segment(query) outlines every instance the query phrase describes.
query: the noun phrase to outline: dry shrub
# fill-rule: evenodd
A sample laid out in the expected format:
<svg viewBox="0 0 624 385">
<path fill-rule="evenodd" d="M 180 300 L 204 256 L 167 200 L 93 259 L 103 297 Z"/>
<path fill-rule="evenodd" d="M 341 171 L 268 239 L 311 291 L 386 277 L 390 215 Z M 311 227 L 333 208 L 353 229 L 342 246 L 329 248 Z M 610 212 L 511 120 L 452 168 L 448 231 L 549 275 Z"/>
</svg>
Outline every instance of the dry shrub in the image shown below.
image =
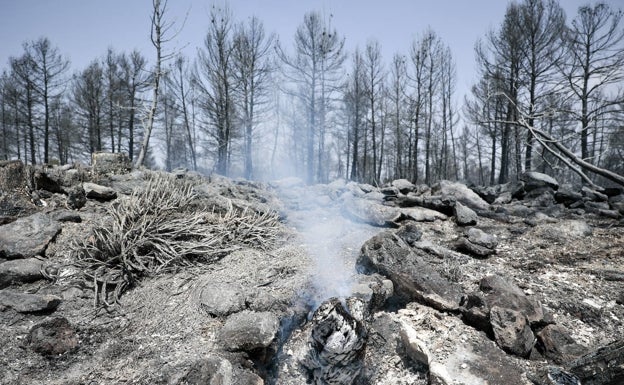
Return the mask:
<svg viewBox="0 0 624 385">
<path fill-rule="evenodd" d="M 130 197 L 122 199 L 108 209 L 108 215 L 92 229 L 90 236 L 75 243 L 72 248 L 77 265 L 95 290 L 95 306 L 99 304 L 109 306 L 117 303 L 121 294 L 143 277 L 157 274 L 165 269 L 201 263 L 211 263 L 233 251 L 245 247 L 264 249 L 271 247 L 281 231 L 276 213 L 257 214 L 246 210 L 240 211 L 230 206 L 226 213 L 216 213 L 209 207 L 198 208 L 192 182 L 173 178 L 164 174 L 153 173 L 148 176 L 146 187 L 134 191 Z"/>
</svg>

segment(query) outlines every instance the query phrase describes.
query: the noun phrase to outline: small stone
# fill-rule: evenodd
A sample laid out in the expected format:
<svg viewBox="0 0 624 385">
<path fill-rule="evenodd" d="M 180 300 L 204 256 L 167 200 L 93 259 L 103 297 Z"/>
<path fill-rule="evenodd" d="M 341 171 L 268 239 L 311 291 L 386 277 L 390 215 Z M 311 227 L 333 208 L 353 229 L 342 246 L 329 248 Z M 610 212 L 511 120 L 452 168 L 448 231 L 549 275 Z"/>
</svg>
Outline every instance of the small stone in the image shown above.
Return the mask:
<svg viewBox="0 0 624 385">
<path fill-rule="evenodd" d="M 245 308 L 245 297 L 241 286 L 225 284 L 212 284 L 203 288 L 201 293 L 200 304 L 202 308 L 209 314 L 213 316 L 227 316 L 233 313 L 239 312 Z"/>
<path fill-rule="evenodd" d="M 13 284 L 18 283 L 33 282 L 43 278 L 41 271 L 43 263 L 41 260 L 34 258 L 29 258 L 25 259 L 8 261 L 0 264 L 0 289 L 4 288 Z"/>
<path fill-rule="evenodd" d="M 506 309 L 495 306 L 490 309 L 490 319 L 496 343 L 504 350 L 521 357 L 527 357 L 532 349 L 535 342 L 535 338 L 525 315 L 517 311 L 510 309 Z"/>
<path fill-rule="evenodd" d="M 43 321 L 33 326 L 30 331 L 27 337 L 27 343 L 30 349 L 43 355 L 59 355 L 72 350 L 78 346 L 78 339 L 74 329 L 67 319 L 60 317 L 55 317 Z"/>
<path fill-rule="evenodd" d="M 99 185 L 94 183 L 84 182 L 83 187 L 85 192 L 86 198 L 100 200 L 105 201 L 114 199 L 117 197 L 117 193 L 112 189 L 108 187 Z"/>
<path fill-rule="evenodd" d="M 408 223 L 408 224 L 401 226 L 399 230 L 395 233 L 404 241 L 411 246 L 413 245 L 421 239 L 422 233 L 417 226 L 413 223 Z"/>
<path fill-rule="evenodd" d="M 485 247 L 489 249 L 494 249 L 498 244 L 498 240 L 494 235 L 488 234 L 481 230 L 476 228 L 470 228 L 466 234 L 469 241 L 475 244 Z"/>
<path fill-rule="evenodd" d="M 79 185 L 66 189 L 67 197 L 67 204 L 68 208 L 77 210 L 85 206 L 87 200 L 85 191 L 83 187 Z"/>
<path fill-rule="evenodd" d="M 20 293 L 7 290 L 0 290 L 0 305 L 12 308 L 16 311 L 22 313 L 31 313 L 49 311 L 54 311 L 61 302 L 61 298 L 57 296 L 48 294 L 44 295 L 34 294 Z"/>
<path fill-rule="evenodd" d="M 279 320 L 274 313 L 266 312 L 260 312 L 245 311 L 231 315 L 227 320 L 219 334 L 219 339 L 223 343 L 226 350 L 233 351 L 250 351 L 259 348 L 266 348 L 273 342 L 277 334 L 279 327 Z"/>
</svg>

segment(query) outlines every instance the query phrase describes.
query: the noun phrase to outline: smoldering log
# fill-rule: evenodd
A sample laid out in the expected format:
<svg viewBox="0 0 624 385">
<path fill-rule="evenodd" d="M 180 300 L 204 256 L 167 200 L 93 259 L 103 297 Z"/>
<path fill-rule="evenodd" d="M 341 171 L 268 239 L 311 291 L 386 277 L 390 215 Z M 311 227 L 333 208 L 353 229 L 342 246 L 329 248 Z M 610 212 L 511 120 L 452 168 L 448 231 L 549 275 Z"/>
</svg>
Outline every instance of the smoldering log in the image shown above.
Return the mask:
<svg viewBox="0 0 624 385">
<path fill-rule="evenodd" d="M 360 374 L 362 368 L 368 334 L 367 330 L 362 321 L 362 314 L 357 310 L 358 306 L 351 306 L 353 315 L 346 309 L 338 298 L 331 298 L 323 303 L 315 312 L 311 320 L 312 329 L 308 344 L 308 353 L 302 362 L 303 366 L 309 370 L 309 374 L 314 384 L 319 385 L 325 384 L 348 385 L 353 384 Z"/>
</svg>

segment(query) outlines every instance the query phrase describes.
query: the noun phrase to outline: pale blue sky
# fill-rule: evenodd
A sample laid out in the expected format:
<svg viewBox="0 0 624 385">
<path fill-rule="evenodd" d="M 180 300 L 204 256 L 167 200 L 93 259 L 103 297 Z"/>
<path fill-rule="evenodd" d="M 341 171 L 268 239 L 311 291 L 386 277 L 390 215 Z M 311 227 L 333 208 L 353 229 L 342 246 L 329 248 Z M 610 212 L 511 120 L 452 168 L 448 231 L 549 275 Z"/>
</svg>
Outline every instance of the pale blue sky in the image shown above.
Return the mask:
<svg viewBox="0 0 624 385">
<path fill-rule="evenodd" d="M 457 63 L 459 102 L 475 79 L 474 48 L 475 41 L 501 22 L 508 2 L 503 0 L 431 0 L 427 1 L 405 0 L 230 0 L 229 4 L 237 21 L 255 15 L 263 21 L 267 30 L 276 33 L 287 48 L 292 47 L 292 38 L 306 11 L 317 10 L 333 15 L 333 23 L 339 33 L 346 37 L 348 51 L 352 52 L 356 45 L 364 46 L 369 38 L 376 38 L 382 45 L 385 60 L 389 62 L 394 52 L 407 53 L 412 39 L 429 26 L 440 35 L 450 47 Z M 154 54 L 149 42 L 149 19 L 152 0 L 0 0 L 0 69 L 8 68 L 8 57 L 21 55 L 23 42 L 46 36 L 72 61 L 72 71 L 83 69 L 91 60 L 103 56 L 110 45 L 118 51 L 142 50 L 151 63 Z M 194 58 L 196 48 L 202 44 L 209 18 L 210 0 L 169 0 L 167 17 L 181 25 L 188 12 L 182 32 L 170 47 L 186 47 L 184 52 Z M 569 19 L 573 18 L 579 5 L 588 4 L 587 0 L 560 0 Z M 609 0 L 613 7 L 621 7 L 621 0 Z"/>
</svg>

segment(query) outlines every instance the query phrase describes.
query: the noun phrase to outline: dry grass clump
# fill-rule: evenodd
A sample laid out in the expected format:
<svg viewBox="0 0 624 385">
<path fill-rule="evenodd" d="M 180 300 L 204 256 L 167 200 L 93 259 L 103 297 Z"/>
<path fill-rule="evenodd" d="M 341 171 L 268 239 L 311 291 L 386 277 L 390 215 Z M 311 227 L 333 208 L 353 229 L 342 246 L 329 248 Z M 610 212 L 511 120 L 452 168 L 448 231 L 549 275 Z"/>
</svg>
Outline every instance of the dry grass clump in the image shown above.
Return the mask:
<svg viewBox="0 0 624 385">
<path fill-rule="evenodd" d="M 257 214 L 247 210 L 241 211 L 231 207 L 224 213 L 216 213 L 209 207 L 198 208 L 192 182 L 154 173 L 149 176 L 146 187 L 135 191 L 131 196 L 118 202 L 109 208 L 107 217 L 92 229 L 90 236 L 75 243 L 71 248 L 78 267 L 95 290 L 95 304 L 110 306 L 118 302 L 120 295 L 142 277 L 157 274 L 168 268 L 215 261 L 233 251 L 245 247 L 264 249 L 271 247 L 281 231 L 277 215 L 273 213 Z"/>
</svg>

